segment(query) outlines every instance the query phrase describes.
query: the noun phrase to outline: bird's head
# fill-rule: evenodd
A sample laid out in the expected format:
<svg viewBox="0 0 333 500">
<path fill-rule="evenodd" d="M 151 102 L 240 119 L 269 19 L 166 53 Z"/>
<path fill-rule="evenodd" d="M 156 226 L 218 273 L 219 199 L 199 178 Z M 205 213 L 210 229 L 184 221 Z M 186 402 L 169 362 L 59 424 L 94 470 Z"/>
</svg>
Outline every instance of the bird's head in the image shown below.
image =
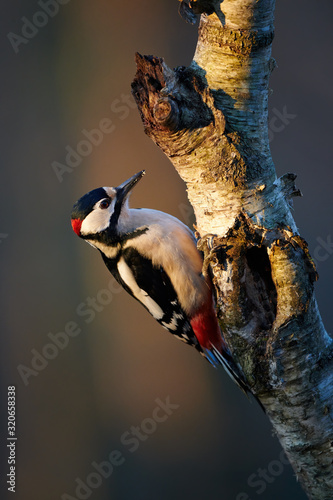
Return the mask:
<svg viewBox="0 0 333 500">
<path fill-rule="evenodd" d="M 92 190 L 80 198 L 73 207 L 71 217 L 72 228 L 77 235 L 87 240 L 99 240 L 106 233 L 109 238 L 116 237 L 119 218 L 123 212 L 126 212 L 129 194 L 138 181 L 143 177 L 146 171 L 143 170 L 130 178 L 117 187 L 103 187 Z"/>
</svg>

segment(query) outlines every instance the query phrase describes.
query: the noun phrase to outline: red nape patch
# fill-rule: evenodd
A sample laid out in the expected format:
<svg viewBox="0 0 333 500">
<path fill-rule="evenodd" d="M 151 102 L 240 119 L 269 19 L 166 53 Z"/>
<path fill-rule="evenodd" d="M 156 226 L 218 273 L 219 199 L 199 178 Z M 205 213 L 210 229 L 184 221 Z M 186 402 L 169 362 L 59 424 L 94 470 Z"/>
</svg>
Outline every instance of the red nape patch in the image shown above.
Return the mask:
<svg viewBox="0 0 333 500">
<path fill-rule="evenodd" d="M 82 222 L 80 219 L 72 219 L 71 221 L 72 227 L 75 233 L 79 236 L 80 236 L 80 233 Z"/>
</svg>

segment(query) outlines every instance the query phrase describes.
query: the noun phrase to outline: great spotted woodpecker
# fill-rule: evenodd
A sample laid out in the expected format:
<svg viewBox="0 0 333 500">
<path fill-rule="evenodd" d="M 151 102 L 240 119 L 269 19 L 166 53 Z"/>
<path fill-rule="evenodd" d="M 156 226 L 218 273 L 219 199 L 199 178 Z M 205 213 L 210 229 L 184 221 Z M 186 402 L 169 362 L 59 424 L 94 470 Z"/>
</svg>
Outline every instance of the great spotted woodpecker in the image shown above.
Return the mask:
<svg viewBox="0 0 333 500">
<path fill-rule="evenodd" d="M 215 312 L 211 284 L 202 274 L 203 259 L 196 246 L 195 237 L 188 227 L 171 215 L 155 210 L 129 208 L 128 200 L 130 192 L 146 172 L 141 171 L 117 187 L 103 187 L 90 191 L 79 199 L 73 207 L 71 221 L 74 232 L 93 246 L 99 250 L 108 269 L 125 290 L 141 303 L 160 324 L 178 338 L 195 347 L 213 366 L 222 365 L 244 392 L 250 391 L 231 355 L 221 333 Z"/>
</svg>

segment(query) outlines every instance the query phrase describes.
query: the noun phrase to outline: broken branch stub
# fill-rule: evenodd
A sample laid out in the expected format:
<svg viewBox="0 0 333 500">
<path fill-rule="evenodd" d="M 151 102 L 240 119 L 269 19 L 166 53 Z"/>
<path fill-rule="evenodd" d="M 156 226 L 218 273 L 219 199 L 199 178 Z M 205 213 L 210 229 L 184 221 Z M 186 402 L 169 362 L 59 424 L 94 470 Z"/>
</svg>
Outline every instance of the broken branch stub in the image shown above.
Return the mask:
<svg viewBox="0 0 333 500">
<path fill-rule="evenodd" d="M 173 149 L 172 154 L 183 154 L 184 142 L 181 138 L 182 134 L 192 131 L 197 136 L 199 132 L 203 141 L 208 132 L 205 128 L 215 124 L 216 118 L 220 123 L 219 132 L 223 134 L 225 123 L 222 113 L 217 117 L 214 112 L 214 103 L 205 84 L 201 79 L 199 75 L 189 68 L 181 67 L 177 68 L 173 71 L 164 63 L 163 59 L 152 56 L 142 56 L 136 53 L 137 72 L 132 85 L 132 92 L 139 109 L 144 126 L 145 133 L 149 136 L 163 149 L 168 142 L 173 142 Z M 168 154 L 170 146 L 164 151 Z M 186 136 L 187 141 L 191 138 Z"/>
</svg>

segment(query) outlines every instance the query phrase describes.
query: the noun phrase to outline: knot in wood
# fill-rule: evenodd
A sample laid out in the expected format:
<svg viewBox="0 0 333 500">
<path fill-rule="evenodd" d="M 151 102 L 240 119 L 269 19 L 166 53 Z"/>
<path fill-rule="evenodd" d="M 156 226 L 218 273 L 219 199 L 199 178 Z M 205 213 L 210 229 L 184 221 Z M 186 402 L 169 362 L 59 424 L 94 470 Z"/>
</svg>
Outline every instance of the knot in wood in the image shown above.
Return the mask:
<svg viewBox="0 0 333 500">
<path fill-rule="evenodd" d="M 172 98 L 168 97 L 160 97 L 153 109 L 153 114 L 156 121 L 158 125 L 171 130 L 177 130 L 179 123 L 179 109 L 177 103 Z"/>
</svg>

